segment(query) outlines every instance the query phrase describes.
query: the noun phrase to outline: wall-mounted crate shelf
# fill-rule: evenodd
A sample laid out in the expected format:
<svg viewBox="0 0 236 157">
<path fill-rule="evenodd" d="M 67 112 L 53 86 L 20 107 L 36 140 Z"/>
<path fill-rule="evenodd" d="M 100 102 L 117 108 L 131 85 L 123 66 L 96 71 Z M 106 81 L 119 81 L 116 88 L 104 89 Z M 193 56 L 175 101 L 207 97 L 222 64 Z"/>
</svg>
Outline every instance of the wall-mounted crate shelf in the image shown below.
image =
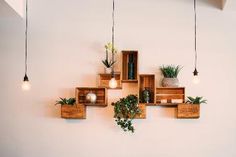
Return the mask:
<svg viewBox="0 0 236 157">
<path fill-rule="evenodd" d="M 143 99 L 142 93 L 145 89 L 145 88 L 149 90 L 151 94 L 150 98 L 150 102 L 146 105 L 154 105 L 155 101 L 155 92 L 156 88 L 155 87 L 155 75 L 153 74 L 140 74 L 139 77 L 139 96 L 140 102 L 144 103 L 142 102 L 144 102 Z"/>
<path fill-rule="evenodd" d="M 111 79 L 111 74 L 108 74 L 102 73 L 100 74 L 99 75 L 99 87 L 104 87 L 108 89 L 112 89 L 109 87 L 109 82 Z M 116 72 L 115 74 L 115 78 L 117 82 L 117 88 L 113 88 L 116 89 L 122 89 L 121 76 L 120 72 Z"/>
<path fill-rule="evenodd" d="M 200 105 L 198 104 L 179 104 L 177 108 L 177 118 L 195 119 L 200 118 Z"/>
<path fill-rule="evenodd" d="M 86 119 L 86 106 L 81 104 L 77 104 L 75 105 L 61 105 L 61 117 L 65 119 Z"/>
<path fill-rule="evenodd" d="M 122 51 L 122 83 L 138 83 L 138 51 Z M 132 75 L 129 76 L 129 69 L 132 69 L 132 68 L 128 68 L 132 66 L 133 66 L 133 68 L 134 77 L 133 78 L 131 77 Z M 133 64 L 128 64 L 131 62 L 133 62 Z"/>
<path fill-rule="evenodd" d="M 101 88 L 91 87 L 93 88 L 87 87 L 77 87 L 76 90 L 76 103 L 79 104 L 83 104 L 87 106 L 107 106 L 107 89 L 105 88 Z M 97 99 L 95 103 L 91 103 L 86 100 L 86 95 L 91 92 L 95 94 L 96 94 L 97 98 Z"/>
<path fill-rule="evenodd" d="M 156 103 L 157 105 L 170 106 L 177 105 L 185 102 L 185 89 L 184 87 L 172 88 L 168 88 L 164 87 L 162 88 L 156 88 Z"/>
<path fill-rule="evenodd" d="M 139 109 L 141 110 L 141 114 L 140 115 L 136 115 L 135 118 L 136 119 L 146 119 L 146 104 L 139 104 Z"/>
</svg>

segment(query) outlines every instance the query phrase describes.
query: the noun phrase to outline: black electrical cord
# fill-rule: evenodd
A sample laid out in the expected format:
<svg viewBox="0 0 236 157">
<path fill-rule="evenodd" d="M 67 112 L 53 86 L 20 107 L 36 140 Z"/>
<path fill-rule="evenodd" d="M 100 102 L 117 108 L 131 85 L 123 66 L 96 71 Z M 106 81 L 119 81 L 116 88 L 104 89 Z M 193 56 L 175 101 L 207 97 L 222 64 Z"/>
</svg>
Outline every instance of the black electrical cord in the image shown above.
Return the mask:
<svg viewBox="0 0 236 157">
<path fill-rule="evenodd" d="M 29 81 L 27 74 L 28 68 L 28 64 L 27 66 L 28 60 L 28 0 L 26 0 L 25 15 L 25 19 L 26 17 L 25 22 L 25 72 L 24 81 Z"/>
<path fill-rule="evenodd" d="M 194 63 L 195 61 L 194 67 L 195 65 L 194 73 L 193 71 L 194 76 L 198 75 L 197 66 L 197 61 L 198 57 L 197 52 L 197 20 L 196 5 L 196 0 L 194 0 L 194 21 L 195 23 L 194 28 L 195 32 L 194 30 L 195 39 L 194 43 L 195 47 L 195 60 Z"/>
<path fill-rule="evenodd" d="M 113 4 L 112 15 L 112 64 L 113 62 L 114 63 L 114 52 L 115 54 L 114 50 L 114 46 L 115 38 L 114 40 L 115 28 L 115 24 L 114 20 L 115 12 L 115 4 L 114 0 L 113 0 Z M 114 78 L 114 64 L 113 64 L 112 67 L 111 77 Z"/>
</svg>

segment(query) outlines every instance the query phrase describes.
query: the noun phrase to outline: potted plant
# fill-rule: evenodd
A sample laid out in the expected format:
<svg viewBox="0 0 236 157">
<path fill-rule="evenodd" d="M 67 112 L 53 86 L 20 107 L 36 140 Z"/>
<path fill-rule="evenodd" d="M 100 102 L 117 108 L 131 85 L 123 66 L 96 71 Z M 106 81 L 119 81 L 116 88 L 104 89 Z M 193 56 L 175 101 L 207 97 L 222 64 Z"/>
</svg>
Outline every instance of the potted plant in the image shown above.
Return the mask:
<svg viewBox="0 0 236 157">
<path fill-rule="evenodd" d="M 115 63 L 115 61 L 110 60 L 109 57 L 109 53 L 112 53 L 112 47 L 111 43 L 109 43 L 105 45 L 106 52 L 106 56 L 105 60 L 102 60 L 103 65 L 104 63 L 105 68 L 103 69 L 105 69 L 105 73 L 111 73 L 112 67 Z M 118 52 L 116 51 L 118 50 L 114 49 L 114 53 Z"/>
<path fill-rule="evenodd" d="M 186 103 L 191 104 L 198 104 L 199 105 L 205 103 L 206 105 L 207 101 L 208 100 L 203 99 L 203 97 L 200 97 L 198 96 L 194 98 L 195 97 L 188 96 L 190 97 L 186 97 L 188 98 L 186 102 Z"/>
<path fill-rule="evenodd" d="M 74 98 L 60 98 L 60 100 L 56 101 L 56 104 L 54 105 L 60 104 L 61 106 L 61 116 L 62 118 L 71 119 L 85 119 L 86 117 L 86 109 L 84 105 L 80 104 L 76 104 L 76 99 Z"/>
<path fill-rule="evenodd" d="M 185 104 L 179 104 L 177 110 L 178 110 L 177 113 L 177 117 L 180 118 L 199 118 L 200 116 L 200 104 L 207 103 L 207 100 L 204 100 L 203 97 L 200 97 L 196 96 L 198 97 L 193 98 L 195 97 L 188 97 L 188 98 Z"/>
<path fill-rule="evenodd" d="M 125 131 L 131 131 L 133 134 L 134 130 L 134 127 L 132 123 L 132 120 L 137 116 L 141 114 L 141 111 L 138 105 L 138 97 L 134 95 L 129 95 L 125 98 L 122 98 L 118 101 L 114 103 L 111 104 L 114 105 L 114 117 L 116 118 L 115 120 L 117 124 L 118 125 Z"/>
<path fill-rule="evenodd" d="M 71 105 L 71 106 L 75 104 L 76 101 L 75 98 L 68 98 L 70 99 L 62 98 L 60 96 L 60 100 L 56 101 L 56 104 L 55 105 L 59 104 L 62 105 Z"/>
<path fill-rule="evenodd" d="M 178 75 L 182 68 L 180 65 L 174 66 L 176 65 L 164 65 L 160 67 L 160 69 L 162 73 L 164 76 L 163 80 L 162 81 L 162 86 L 165 87 L 178 87 L 179 85 Z"/>
</svg>

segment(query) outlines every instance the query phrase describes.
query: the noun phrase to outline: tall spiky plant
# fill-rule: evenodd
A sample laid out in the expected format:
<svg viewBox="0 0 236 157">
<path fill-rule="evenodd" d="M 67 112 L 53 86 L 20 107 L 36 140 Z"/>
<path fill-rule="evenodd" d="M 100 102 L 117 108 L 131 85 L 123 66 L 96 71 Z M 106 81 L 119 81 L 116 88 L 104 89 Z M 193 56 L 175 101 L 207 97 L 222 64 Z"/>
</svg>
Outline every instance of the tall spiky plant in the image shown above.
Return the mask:
<svg viewBox="0 0 236 157">
<path fill-rule="evenodd" d="M 177 78 L 180 71 L 181 71 L 182 67 L 180 65 L 174 66 L 176 65 L 162 65 L 160 68 L 161 72 L 162 72 L 165 78 Z"/>
</svg>

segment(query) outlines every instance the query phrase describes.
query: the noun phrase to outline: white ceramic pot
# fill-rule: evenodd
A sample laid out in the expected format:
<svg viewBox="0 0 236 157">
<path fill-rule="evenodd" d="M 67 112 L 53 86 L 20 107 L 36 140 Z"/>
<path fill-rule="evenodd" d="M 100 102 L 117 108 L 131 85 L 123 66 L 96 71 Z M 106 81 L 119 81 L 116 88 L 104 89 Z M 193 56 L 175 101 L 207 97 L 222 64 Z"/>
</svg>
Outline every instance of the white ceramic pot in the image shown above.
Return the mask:
<svg viewBox="0 0 236 157">
<path fill-rule="evenodd" d="M 112 72 L 112 68 L 104 68 L 104 72 L 107 74 L 110 74 Z"/>
<path fill-rule="evenodd" d="M 179 82 L 178 78 L 163 78 L 162 82 L 162 86 L 165 87 L 178 87 L 179 86 Z"/>
<path fill-rule="evenodd" d="M 91 92 L 89 92 L 86 96 L 86 100 L 90 102 L 91 103 L 95 103 L 97 99 L 97 98 L 96 94 L 95 94 Z"/>
</svg>

